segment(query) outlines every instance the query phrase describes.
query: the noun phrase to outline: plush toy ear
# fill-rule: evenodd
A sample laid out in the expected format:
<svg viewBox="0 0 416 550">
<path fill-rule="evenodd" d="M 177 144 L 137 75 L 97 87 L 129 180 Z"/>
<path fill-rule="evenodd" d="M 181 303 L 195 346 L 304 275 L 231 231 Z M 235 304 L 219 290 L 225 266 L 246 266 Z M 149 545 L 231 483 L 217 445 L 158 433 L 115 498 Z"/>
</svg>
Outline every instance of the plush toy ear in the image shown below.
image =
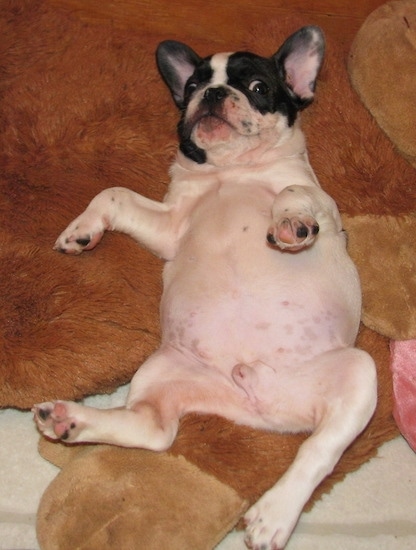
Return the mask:
<svg viewBox="0 0 416 550">
<path fill-rule="evenodd" d="M 325 48 L 325 41 L 323 33 L 319 27 L 313 26 L 308 26 L 302 28 L 288 38 L 283 44 L 273 58 L 277 64 L 279 73 L 285 84 L 289 93 L 294 100 L 297 107 L 303 107 L 309 104 L 313 100 L 317 76 L 323 60 Z"/>
<path fill-rule="evenodd" d="M 164 80 L 171 92 L 176 105 L 181 109 L 184 104 L 184 91 L 185 85 L 190 76 L 194 73 L 196 66 L 200 63 L 201 59 L 190 47 L 180 42 L 168 40 L 159 44 L 156 53 L 156 57 L 158 68 Z"/>
</svg>

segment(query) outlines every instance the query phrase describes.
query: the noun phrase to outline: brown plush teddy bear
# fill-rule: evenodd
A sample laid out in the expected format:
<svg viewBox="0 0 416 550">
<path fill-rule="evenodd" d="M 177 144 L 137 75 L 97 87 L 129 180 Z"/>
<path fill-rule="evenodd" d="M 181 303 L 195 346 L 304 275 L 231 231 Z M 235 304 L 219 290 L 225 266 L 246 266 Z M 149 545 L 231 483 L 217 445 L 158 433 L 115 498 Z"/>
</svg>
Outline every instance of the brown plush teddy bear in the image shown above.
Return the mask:
<svg viewBox="0 0 416 550">
<path fill-rule="evenodd" d="M 349 69 L 352 82 L 360 97 L 380 126 L 405 158 L 416 168 L 416 88 L 415 84 L 416 64 L 416 3 L 412 0 L 397 0 L 383 5 L 374 11 L 366 20 L 355 39 L 350 52 Z M 409 184 L 413 192 L 409 197 L 408 214 L 386 220 L 386 227 L 376 235 L 372 227 L 373 244 L 382 252 L 378 259 L 377 280 L 374 291 L 382 281 L 386 287 L 382 295 L 371 294 L 374 305 L 370 326 L 394 339 L 391 345 L 392 358 L 391 363 L 394 388 L 394 414 L 399 427 L 411 446 L 416 452 L 416 176 Z M 392 316 L 385 311 L 395 312 Z M 371 297 L 367 291 L 367 300 Z"/>
<path fill-rule="evenodd" d="M 165 193 L 169 165 L 176 146 L 175 129 L 177 115 L 155 69 L 153 52 L 160 37 L 146 36 L 143 30 L 117 30 L 108 25 L 89 26 L 58 9 L 51 9 L 37 1 L 12 0 L 0 9 L 3 81 L 2 98 L 0 207 L 7 214 L 0 230 L 1 307 L 0 405 L 27 408 L 33 403 L 56 398 L 72 399 L 110 390 L 129 380 L 142 359 L 156 347 L 158 340 L 157 308 L 160 291 L 160 264 L 125 236 L 108 234 L 97 249 L 79 258 L 66 258 L 51 250 L 55 237 L 100 189 L 117 183 L 157 199 Z M 148 549 L 193 550 L 213 548 L 245 511 L 288 467 L 303 437 L 265 433 L 234 425 L 218 417 L 190 415 L 182 420 L 179 435 L 168 454 L 98 445 L 66 447 L 41 440 L 41 454 L 63 469 L 46 491 L 39 507 L 37 532 L 42 549 Z M 399 251 L 405 266 L 413 264 L 407 248 L 409 215 L 414 199 L 414 169 L 397 153 L 349 86 L 344 54 L 329 36 L 327 58 L 320 79 L 316 102 L 304 115 L 303 126 L 308 139 L 311 161 L 325 189 L 337 200 L 350 236 L 350 251 L 360 270 L 364 294 L 363 322 L 358 344 L 374 356 L 379 372 L 379 403 L 371 424 L 344 455 L 331 477 L 316 491 L 313 500 L 376 453 L 378 445 L 398 434 L 391 417 L 392 393 L 389 365 L 389 337 L 399 338 L 408 327 L 396 310 L 410 284 L 395 259 Z M 247 37 L 245 47 L 264 55 L 272 55 L 286 36 L 308 21 L 290 17 L 267 23 Z M 203 55 L 216 49 L 215 40 L 185 38 Z"/>
</svg>

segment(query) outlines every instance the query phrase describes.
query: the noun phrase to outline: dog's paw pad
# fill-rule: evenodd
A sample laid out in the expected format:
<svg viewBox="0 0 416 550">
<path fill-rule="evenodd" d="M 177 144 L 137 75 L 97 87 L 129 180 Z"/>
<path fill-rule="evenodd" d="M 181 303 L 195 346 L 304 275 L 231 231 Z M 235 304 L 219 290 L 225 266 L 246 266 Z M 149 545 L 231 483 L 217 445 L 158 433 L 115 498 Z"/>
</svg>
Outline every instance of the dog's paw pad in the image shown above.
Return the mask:
<svg viewBox="0 0 416 550">
<path fill-rule="evenodd" d="M 77 225 L 73 229 L 70 225 L 58 238 L 54 246 L 54 249 L 65 254 L 79 254 L 86 250 L 90 250 L 96 246 L 103 236 L 104 229 L 97 229 L 94 231 L 87 232 Z"/>
<path fill-rule="evenodd" d="M 91 241 L 91 239 L 90 237 L 86 237 L 84 238 L 80 238 L 76 239 L 76 243 L 83 247 L 85 247 L 89 245 Z"/>
<path fill-rule="evenodd" d="M 34 419 L 39 430 L 46 436 L 52 439 L 60 439 L 66 441 L 73 441 L 81 429 L 80 423 L 74 418 L 69 415 L 69 408 L 68 403 L 60 401 L 50 402 L 35 405 L 32 409 Z"/>
<path fill-rule="evenodd" d="M 290 535 L 290 532 L 287 533 L 281 530 L 260 513 L 250 517 L 246 515 L 244 519 L 246 527 L 244 540 L 247 547 L 254 550 L 283 550 Z"/>
<path fill-rule="evenodd" d="M 267 234 L 267 240 L 270 245 L 280 247 L 282 250 L 286 249 L 295 251 L 310 246 L 314 241 L 319 232 L 319 225 L 313 217 L 309 216 L 295 216 L 282 218 L 270 227 Z"/>
<path fill-rule="evenodd" d="M 248 547 L 253 549 L 280 550 L 285 547 L 295 526 L 302 508 L 297 501 L 293 499 L 292 492 L 293 487 L 284 487 L 278 483 L 262 496 L 245 514 L 244 519 L 246 528 L 245 535 L 245 540 Z"/>
</svg>

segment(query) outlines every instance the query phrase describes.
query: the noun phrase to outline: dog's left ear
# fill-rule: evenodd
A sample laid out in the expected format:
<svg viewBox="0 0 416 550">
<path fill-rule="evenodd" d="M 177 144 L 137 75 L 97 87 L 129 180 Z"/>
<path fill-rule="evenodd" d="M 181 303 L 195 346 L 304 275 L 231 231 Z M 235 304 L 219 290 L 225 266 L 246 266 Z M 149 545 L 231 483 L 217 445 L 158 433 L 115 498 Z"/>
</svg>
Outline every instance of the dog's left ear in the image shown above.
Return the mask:
<svg viewBox="0 0 416 550">
<path fill-rule="evenodd" d="M 285 83 L 288 92 L 298 108 L 303 108 L 313 100 L 317 76 L 323 60 L 325 48 L 325 40 L 322 30 L 316 26 L 306 26 L 297 31 L 286 40 L 275 55 L 273 56 L 278 67 L 279 75 Z"/>
<path fill-rule="evenodd" d="M 169 88 L 176 104 L 179 108 L 183 108 L 184 104 L 184 95 L 185 85 L 187 81 L 194 72 L 201 59 L 189 46 L 177 41 L 168 40 L 159 44 L 156 53 L 156 57 L 158 68 L 165 82 Z"/>
</svg>

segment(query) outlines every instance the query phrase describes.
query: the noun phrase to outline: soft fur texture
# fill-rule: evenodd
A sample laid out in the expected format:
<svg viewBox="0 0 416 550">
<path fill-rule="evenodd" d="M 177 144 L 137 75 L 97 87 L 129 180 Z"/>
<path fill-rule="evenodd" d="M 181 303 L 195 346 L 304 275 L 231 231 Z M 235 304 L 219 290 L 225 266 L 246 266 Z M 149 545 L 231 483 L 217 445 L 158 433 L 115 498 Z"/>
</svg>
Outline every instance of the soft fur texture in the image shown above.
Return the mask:
<svg viewBox="0 0 416 550">
<path fill-rule="evenodd" d="M 413 0 L 395 0 L 386 3 L 373 11 L 362 26 L 355 39 L 350 52 L 349 69 L 353 84 L 366 105 L 381 127 L 404 155 L 416 166 L 416 135 L 413 115 L 416 103 L 416 89 L 414 85 L 414 77 L 416 69 L 416 8 Z"/>
<path fill-rule="evenodd" d="M 175 128 L 177 116 L 155 67 L 153 51 L 161 37 L 146 37 L 140 29 L 131 32 L 84 25 L 61 11 L 49 9 L 40 2 L 15 0 L 1 6 L 1 65 L 4 71 L 1 86 L 1 205 L 2 335 L 0 405 L 27 408 L 35 402 L 57 398 L 73 399 L 96 392 L 105 392 L 130 379 L 143 357 L 157 346 L 160 263 L 125 236 L 107 235 L 98 248 L 80 258 L 64 257 L 51 250 L 56 237 L 76 212 L 80 212 L 98 191 L 113 184 L 122 185 L 157 199 L 163 196 L 176 143 Z M 195 528 L 194 484 L 182 484 L 179 492 L 173 491 L 157 514 L 150 505 L 161 491 L 149 480 L 145 496 L 127 489 L 137 473 L 144 478 L 143 452 L 107 447 L 68 449 L 67 459 L 57 458 L 54 444 L 44 443 L 42 453 L 64 468 L 45 494 L 39 511 L 38 532 L 42 548 L 88 548 L 133 548 L 139 539 L 148 541 L 146 548 L 184 549 Z M 359 238 L 360 224 L 354 224 L 355 216 L 373 214 L 373 226 L 384 231 L 383 215 L 407 214 L 414 196 L 414 171 L 396 152 L 349 87 L 342 54 L 330 39 L 327 60 L 320 79 L 316 104 L 305 113 L 303 126 L 308 138 L 311 161 L 324 188 L 337 200 L 347 226 L 351 223 L 351 254 L 358 264 L 363 283 L 374 282 L 374 265 L 365 262 L 374 245 Z M 184 417 L 179 436 L 168 456 L 153 458 L 169 465 L 159 476 L 168 486 L 191 469 L 196 483 L 207 495 L 214 488 L 198 518 L 199 542 L 187 544 L 193 548 L 212 548 L 238 518 L 244 508 L 273 483 L 290 463 L 302 437 L 273 435 L 235 426 L 218 417 Z M 391 415 L 391 386 L 388 339 L 364 326 L 358 344 L 373 355 L 379 368 L 379 404 L 373 421 L 342 459 L 334 474 L 317 490 L 315 498 L 374 454 L 379 444 L 397 434 Z M 270 22 L 247 38 L 243 46 L 264 55 L 273 53 L 284 37 L 305 22 L 293 17 L 286 21 Z M 83 476 L 85 471 L 97 471 L 101 483 L 124 477 L 129 482 L 117 488 L 119 500 L 115 501 L 113 484 L 99 494 L 91 490 L 98 482 Z M 163 541 L 154 531 L 171 522 L 170 510 L 180 499 L 185 505 L 181 513 L 181 525 L 167 531 Z M 383 323 L 393 312 L 375 310 L 364 294 L 364 316 Z M 137 505 L 146 515 L 146 522 L 119 513 L 119 502 L 124 500 L 132 508 Z M 215 42 L 185 37 L 202 54 L 215 50 Z M 59 504 L 68 508 L 77 527 L 76 534 L 70 523 L 59 520 Z M 385 236 L 393 250 L 404 240 L 400 233 Z M 70 502 L 73 487 L 77 487 L 77 508 Z M 386 289 L 382 280 L 377 288 L 382 302 Z M 82 454 L 83 468 L 73 466 Z M 224 497 L 229 509 L 218 505 Z M 122 461 L 127 451 L 131 463 Z"/>
<path fill-rule="evenodd" d="M 402 154 L 416 167 L 416 131 L 414 122 L 416 114 L 416 89 L 414 83 L 416 67 L 416 6 L 414 0 L 399 0 L 383 4 L 368 17 L 354 40 L 349 57 L 349 70 L 352 82 L 363 102 Z M 394 318 L 389 316 L 384 333 L 397 340 L 391 345 L 392 355 L 391 365 L 393 376 L 395 404 L 394 415 L 399 427 L 411 446 L 416 451 L 416 422 L 414 412 L 414 404 L 416 397 L 416 243 L 416 175 L 409 184 L 412 194 L 408 203 L 409 215 L 402 219 L 393 221 L 392 230 L 401 232 L 402 241 L 396 252 L 395 262 L 393 250 L 385 256 L 383 261 L 378 260 L 380 267 L 386 275 L 382 277 L 388 290 L 384 295 L 384 303 L 377 299 L 377 310 L 394 311 Z M 385 242 L 389 235 L 385 231 L 377 236 Z"/>
<path fill-rule="evenodd" d="M 374 11 L 363 24 L 352 45 L 348 61 L 348 68 L 352 83 L 364 103 L 380 126 L 402 154 L 416 167 L 416 132 L 414 122 L 415 118 L 416 90 L 414 83 L 414 76 L 416 69 L 416 7 L 413 0 L 399 0 L 384 4 Z M 407 189 L 404 197 L 400 186 L 396 188 L 397 200 L 401 201 L 403 207 L 392 214 L 408 214 L 400 217 L 391 225 L 391 219 L 386 225 L 386 229 L 378 232 L 379 242 L 390 243 L 393 247 L 384 257 L 387 261 L 381 262 L 384 276 L 379 272 L 375 285 L 379 288 L 380 282 L 384 283 L 383 300 L 379 298 L 373 308 L 373 324 L 368 325 L 393 338 L 401 340 L 416 338 L 416 263 L 414 251 L 416 247 L 416 175 L 414 171 L 405 184 Z M 376 326 L 374 314 L 381 319 L 384 326 Z M 400 235 L 400 240 L 390 239 L 392 232 L 396 235 Z M 393 317 L 385 313 L 392 312 Z"/>
</svg>

